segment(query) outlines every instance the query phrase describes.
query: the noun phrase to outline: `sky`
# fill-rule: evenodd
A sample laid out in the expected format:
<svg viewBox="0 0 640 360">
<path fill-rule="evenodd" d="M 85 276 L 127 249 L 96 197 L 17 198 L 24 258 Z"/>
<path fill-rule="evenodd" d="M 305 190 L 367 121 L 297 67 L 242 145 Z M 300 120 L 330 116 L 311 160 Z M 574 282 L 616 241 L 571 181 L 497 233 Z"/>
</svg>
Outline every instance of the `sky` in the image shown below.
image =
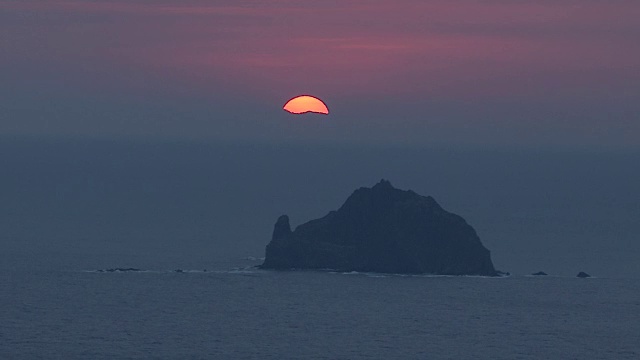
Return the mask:
<svg viewBox="0 0 640 360">
<path fill-rule="evenodd" d="M 262 255 L 278 215 L 289 214 L 293 227 L 338 208 L 353 190 L 387 179 L 400 188 L 432 196 L 446 209 L 462 216 L 476 229 L 500 269 L 524 274 L 542 270 L 571 276 L 579 270 L 612 276 L 639 273 L 640 171 L 640 2 L 636 0 L 554 0 L 520 1 L 490 0 L 304 1 L 115 1 L 0 0 L 0 229 L 0 251 L 6 259 L 34 258 L 32 252 L 65 254 L 74 259 L 102 259 L 101 267 L 140 266 L 140 254 L 153 254 L 152 260 L 187 252 L 181 259 Z M 292 115 L 282 110 L 286 101 L 299 94 L 316 95 L 328 104 L 330 115 Z M 136 255 L 131 263 L 121 263 L 105 256 Z M 83 268 L 99 266 L 89 260 Z"/>
<path fill-rule="evenodd" d="M 536 148 L 575 147 L 592 149 L 611 148 L 638 148 L 640 141 L 640 2 L 632 0 L 449 1 L 445 0 L 357 1 L 143 1 L 102 1 L 0 0 L 0 136 L 161 139 L 240 143 L 264 142 L 274 143 L 355 144 L 411 146 L 526 146 Z M 326 101 L 331 111 L 330 117 L 296 117 L 281 111 L 285 102 L 297 94 L 312 94 Z"/>
</svg>

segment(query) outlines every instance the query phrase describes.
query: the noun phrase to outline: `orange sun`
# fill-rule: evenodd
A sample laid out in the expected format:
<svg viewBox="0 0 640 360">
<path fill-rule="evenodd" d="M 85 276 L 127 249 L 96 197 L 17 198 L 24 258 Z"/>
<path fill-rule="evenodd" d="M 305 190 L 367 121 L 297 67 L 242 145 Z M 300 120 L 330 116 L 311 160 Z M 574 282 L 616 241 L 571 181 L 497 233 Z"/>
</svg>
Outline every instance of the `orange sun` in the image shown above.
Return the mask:
<svg viewBox="0 0 640 360">
<path fill-rule="evenodd" d="M 321 100 L 315 97 L 307 95 L 302 95 L 293 98 L 286 103 L 283 108 L 284 110 L 294 114 L 302 114 L 310 112 L 315 113 L 328 115 L 329 111 L 325 103 Z"/>
</svg>

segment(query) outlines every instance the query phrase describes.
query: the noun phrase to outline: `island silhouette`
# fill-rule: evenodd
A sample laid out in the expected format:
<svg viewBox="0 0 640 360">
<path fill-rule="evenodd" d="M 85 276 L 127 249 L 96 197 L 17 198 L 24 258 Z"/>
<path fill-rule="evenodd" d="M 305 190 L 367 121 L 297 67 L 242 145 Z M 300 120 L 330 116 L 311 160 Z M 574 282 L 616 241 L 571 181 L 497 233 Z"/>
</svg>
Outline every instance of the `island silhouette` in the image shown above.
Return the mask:
<svg viewBox="0 0 640 360">
<path fill-rule="evenodd" d="M 474 229 L 462 217 L 444 210 L 431 196 L 421 196 L 413 191 L 394 188 L 389 181 L 383 179 L 371 188 L 362 187 L 354 191 L 337 211 L 332 211 L 322 218 L 309 221 L 291 230 L 288 215 L 281 215 L 275 224 L 272 239 L 266 247 L 266 256 L 261 268 L 279 270 L 303 269 L 390 273 L 403 274 L 468 275 L 496 276 L 500 273 L 495 270 L 488 249 L 484 247 Z"/>
</svg>

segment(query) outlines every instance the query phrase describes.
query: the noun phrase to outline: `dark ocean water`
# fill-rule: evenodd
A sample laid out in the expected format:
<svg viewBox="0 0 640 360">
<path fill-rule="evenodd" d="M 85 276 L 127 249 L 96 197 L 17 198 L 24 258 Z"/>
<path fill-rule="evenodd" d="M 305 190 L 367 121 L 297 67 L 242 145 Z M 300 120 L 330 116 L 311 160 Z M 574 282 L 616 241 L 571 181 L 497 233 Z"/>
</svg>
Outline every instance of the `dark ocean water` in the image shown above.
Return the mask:
<svg viewBox="0 0 640 360">
<path fill-rule="evenodd" d="M 144 273 L 99 273 L 85 267 L 86 261 L 72 260 L 58 268 L 46 266 L 28 267 L 18 256 L 3 263 L 0 285 L 0 358 L 7 359 L 347 359 L 629 359 L 640 359 L 640 283 L 639 279 L 549 277 L 541 278 L 514 276 L 506 278 L 401 276 L 395 275 L 260 271 L 249 267 L 259 261 L 237 260 L 203 263 L 191 272 L 176 273 L 173 264 L 149 266 Z"/>
</svg>

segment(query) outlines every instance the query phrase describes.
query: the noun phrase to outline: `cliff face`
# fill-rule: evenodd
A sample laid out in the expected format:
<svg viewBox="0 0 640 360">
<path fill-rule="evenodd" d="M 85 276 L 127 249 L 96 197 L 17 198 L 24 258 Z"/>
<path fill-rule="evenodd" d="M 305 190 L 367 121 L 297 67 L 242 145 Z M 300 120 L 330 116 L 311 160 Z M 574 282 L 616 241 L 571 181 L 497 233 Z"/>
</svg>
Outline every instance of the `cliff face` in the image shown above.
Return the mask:
<svg viewBox="0 0 640 360">
<path fill-rule="evenodd" d="M 285 214 L 279 218 L 275 226 L 271 242 L 267 245 L 265 261 L 261 267 L 267 269 L 333 269 L 341 271 L 380 272 L 388 273 L 462 275 L 479 275 L 492 276 L 496 275 L 489 252 L 482 244 L 475 231 L 463 218 L 443 210 L 432 197 L 421 196 L 412 191 L 405 191 L 394 188 L 388 181 L 383 180 L 371 188 L 361 188 L 355 191 L 337 211 L 332 211 L 322 218 L 310 221 L 291 231 L 288 218 Z"/>
</svg>

